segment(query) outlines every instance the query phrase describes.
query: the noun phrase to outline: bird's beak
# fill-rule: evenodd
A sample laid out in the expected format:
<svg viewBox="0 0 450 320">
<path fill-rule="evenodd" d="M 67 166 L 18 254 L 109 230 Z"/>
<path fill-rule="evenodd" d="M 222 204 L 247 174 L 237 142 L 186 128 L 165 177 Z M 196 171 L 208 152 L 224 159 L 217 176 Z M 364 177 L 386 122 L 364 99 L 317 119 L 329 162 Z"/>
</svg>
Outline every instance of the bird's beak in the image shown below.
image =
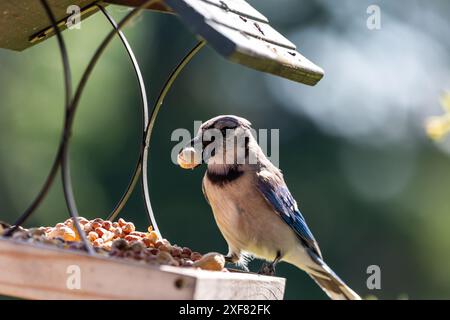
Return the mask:
<svg viewBox="0 0 450 320">
<path fill-rule="evenodd" d="M 197 137 L 189 142 L 179 153 L 177 157 L 177 161 L 180 167 L 184 169 L 194 169 L 199 166 L 202 162 L 202 151 L 203 147 L 199 138 Z"/>
</svg>

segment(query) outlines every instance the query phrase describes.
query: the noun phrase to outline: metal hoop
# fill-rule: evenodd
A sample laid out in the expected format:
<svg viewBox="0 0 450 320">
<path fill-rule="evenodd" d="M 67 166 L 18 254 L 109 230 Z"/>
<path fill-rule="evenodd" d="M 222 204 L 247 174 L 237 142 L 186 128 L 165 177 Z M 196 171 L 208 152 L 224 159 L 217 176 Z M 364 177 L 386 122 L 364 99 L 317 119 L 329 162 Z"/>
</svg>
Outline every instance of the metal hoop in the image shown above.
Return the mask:
<svg viewBox="0 0 450 320">
<path fill-rule="evenodd" d="M 78 216 L 71 183 L 70 174 L 70 168 L 67 155 L 68 151 L 68 146 L 75 112 L 81 97 L 81 95 L 93 69 L 102 54 L 113 38 L 116 31 L 115 29 L 108 34 L 96 51 L 84 73 L 78 87 L 72 102 L 71 99 L 71 84 L 70 69 L 67 52 L 64 41 L 62 37 L 54 16 L 46 0 L 40 0 L 55 30 L 63 60 L 66 90 L 66 108 L 64 128 L 57 154 L 54 161 L 51 169 L 42 188 L 33 202 L 8 231 L 4 235 L 9 236 L 30 217 L 45 198 L 54 181 L 60 164 L 62 168 L 63 187 L 67 205 L 71 216 L 74 220 L 74 224 L 85 246 L 90 253 L 95 253 L 91 246 L 88 242 L 79 224 L 78 219 L 74 218 Z M 151 4 L 159 2 L 159 0 L 148 0 L 138 7 L 137 7 L 121 20 L 117 26 L 119 30 L 123 27 L 136 15 L 145 8 Z"/>
<path fill-rule="evenodd" d="M 102 5 L 97 5 L 114 28 L 105 38 L 94 54 L 84 72 L 73 98 L 71 100 L 71 76 L 66 47 L 60 31 L 56 24 L 56 21 L 46 0 L 41 0 L 56 33 L 63 61 L 65 78 L 66 100 L 64 127 L 58 151 L 51 170 L 44 184 L 35 200 L 10 229 L 4 235 L 9 236 L 33 214 L 45 197 L 54 181 L 59 165 L 61 165 L 64 195 L 68 209 L 78 233 L 87 251 L 91 254 L 96 253 L 87 239 L 78 221 L 78 212 L 72 186 L 69 158 L 69 144 L 76 111 L 85 87 L 94 68 L 104 51 L 117 33 L 121 40 L 131 60 L 140 88 L 143 113 L 143 139 L 138 162 L 126 190 L 107 219 L 114 220 L 126 204 L 136 185 L 142 172 L 142 177 L 141 181 L 146 212 L 150 223 L 157 234 L 161 236 L 151 205 L 148 180 L 148 161 L 151 137 L 157 116 L 164 100 L 174 82 L 184 68 L 207 42 L 199 41 L 173 70 L 163 87 L 153 107 L 150 117 L 144 81 L 136 58 L 125 36 L 121 30 L 132 18 L 145 8 L 160 0 L 149 0 L 134 9 L 117 24 Z"/>
<path fill-rule="evenodd" d="M 141 95 L 141 99 L 143 118 L 142 140 L 145 138 L 145 129 L 148 125 L 149 119 L 149 114 L 146 90 L 144 80 L 139 65 L 130 45 L 126 37 L 118 27 L 116 22 L 103 6 L 97 4 L 97 6 L 105 16 L 117 33 L 132 63 L 139 86 Z M 139 158 L 129 183 L 125 191 L 107 219 L 113 222 L 126 204 L 134 189 L 138 181 L 141 171 L 141 157 L 142 151 L 140 151 Z"/>
<path fill-rule="evenodd" d="M 146 132 L 144 143 L 144 147 L 142 155 L 142 183 L 145 206 L 148 214 L 154 223 L 153 228 L 161 239 L 161 234 L 157 226 L 151 206 L 150 196 L 148 186 L 148 163 L 150 143 L 151 138 L 155 122 L 163 102 L 173 83 L 184 68 L 200 50 L 206 43 L 206 42 L 202 40 L 195 45 L 195 46 L 179 63 L 172 72 L 162 89 L 152 111 Z"/>
<path fill-rule="evenodd" d="M 55 179 L 59 167 L 62 151 L 62 146 L 65 142 L 67 123 L 67 117 L 70 106 L 70 104 L 72 93 L 72 86 L 70 66 L 67 51 L 64 40 L 58 27 L 57 26 L 56 20 L 46 0 L 41 0 L 41 3 L 47 15 L 56 34 L 58 44 L 62 58 L 65 90 L 65 116 L 63 132 L 58 150 L 50 171 L 43 185 L 38 194 L 31 204 L 17 220 L 14 225 L 3 235 L 7 237 L 12 235 L 17 229 L 20 226 L 32 215 L 42 202 L 46 196 Z"/>
<path fill-rule="evenodd" d="M 133 64 L 141 91 L 144 119 L 143 142 L 139 158 L 127 188 L 114 209 L 110 214 L 107 219 L 111 221 L 115 220 L 120 212 L 126 204 L 129 198 L 134 190 L 140 175 L 143 174 L 141 180 L 143 192 L 146 211 L 149 222 L 159 237 L 162 237 L 157 224 L 151 204 L 148 186 L 147 164 L 148 162 L 148 152 L 151 136 L 156 118 L 165 97 L 179 74 L 205 44 L 205 41 L 201 41 L 183 58 L 172 72 L 159 95 L 152 110 L 150 122 L 148 116 L 148 109 L 144 82 L 137 61 L 129 44 L 124 34 L 119 30 L 115 21 L 107 12 L 104 7 L 97 5 L 117 32 Z"/>
<path fill-rule="evenodd" d="M 63 188 L 66 201 L 71 216 L 78 216 L 78 211 L 72 186 L 69 159 L 68 155 L 71 131 L 74 122 L 75 114 L 81 98 L 81 96 L 92 72 L 99 59 L 112 40 L 117 31 L 124 27 L 130 20 L 146 7 L 154 3 L 159 2 L 159 0 L 148 0 L 134 9 L 121 20 L 117 26 L 117 30 L 113 29 L 105 38 L 96 51 L 90 61 L 81 79 L 69 109 L 67 123 L 68 121 L 67 130 L 67 134 L 65 143 L 62 149 L 61 164 L 61 168 L 63 180 Z M 83 233 L 80 228 L 79 233 L 84 242 L 86 237 L 84 231 Z M 90 254 L 95 253 L 94 252 L 91 246 Z"/>
</svg>

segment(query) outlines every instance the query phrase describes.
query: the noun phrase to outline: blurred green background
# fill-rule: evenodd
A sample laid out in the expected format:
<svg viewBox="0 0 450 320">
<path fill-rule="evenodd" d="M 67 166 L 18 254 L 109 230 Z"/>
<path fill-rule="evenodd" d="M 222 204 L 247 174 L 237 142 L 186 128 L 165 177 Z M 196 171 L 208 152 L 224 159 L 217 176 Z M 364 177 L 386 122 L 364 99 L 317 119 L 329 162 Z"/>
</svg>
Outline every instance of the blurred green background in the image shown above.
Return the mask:
<svg viewBox="0 0 450 320">
<path fill-rule="evenodd" d="M 153 205 L 162 234 L 172 242 L 203 252 L 211 251 L 226 252 L 227 247 L 216 226 L 210 209 L 201 193 L 201 179 L 205 170 L 185 171 L 171 163 L 170 154 L 175 143 L 170 140 L 172 130 L 179 128 L 193 129 L 194 120 L 205 120 L 220 114 L 235 114 L 249 119 L 255 128 L 280 129 L 280 164 L 290 188 L 318 241 L 327 262 L 352 288 L 363 296 L 374 295 L 381 299 L 416 298 L 450 298 L 450 140 L 433 143 L 425 136 L 423 125 L 427 117 L 442 113 L 438 98 L 450 85 L 450 2 L 444 0 L 422 1 L 375 1 L 381 8 L 381 30 L 370 31 L 366 26 L 367 8 L 373 1 L 333 0 L 255 0 L 250 2 L 270 19 L 273 26 L 291 39 L 303 54 L 325 69 L 326 77 L 315 87 L 308 87 L 230 63 L 206 46 L 180 76 L 166 100 L 156 125 L 150 158 L 150 188 Z M 56 40 L 52 39 L 20 53 L 0 49 L 0 220 L 12 222 L 31 202 L 46 177 L 55 154 L 62 125 L 64 94 L 61 62 Z M 138 155 L 141 125 L 139 92 L 131 66 L 117 38 L 96 68 L 82 99 L 74 130 L 71 157 L 74 187 L 80 213 L 87 218 L 105 217 L 119 198 L 127 183 Z M 143 70 L 150 101 L 154 100 L 169 72 L 197 40 L 175 16 L 146 11 L 125 30 Z M 100 13 L 82 22 L 81 30 L 64 31 L 76 82 L 99 42 L 111 28 Z M 287 264 L 278 266 L 278 275 L 288 278 L 286 299 L 326 298 L 307 275 Z M 67 218 L 66 210 L 59 177 L 47 199 L 27 225 L 52 225 Z M 136 191 L 123 213 L 124 218 L 135 222 L 140 230 L 147 226 L 140 189 Z M 367 290 L 368 265 L 378 265 L 381 269 L 381 290 Z M 111 5 L 108 10 L 118 19 L 126 14 L 126 8 Z M 257 271 L 260 262 L 253 262 L 250 267 Z"/>
</svg>

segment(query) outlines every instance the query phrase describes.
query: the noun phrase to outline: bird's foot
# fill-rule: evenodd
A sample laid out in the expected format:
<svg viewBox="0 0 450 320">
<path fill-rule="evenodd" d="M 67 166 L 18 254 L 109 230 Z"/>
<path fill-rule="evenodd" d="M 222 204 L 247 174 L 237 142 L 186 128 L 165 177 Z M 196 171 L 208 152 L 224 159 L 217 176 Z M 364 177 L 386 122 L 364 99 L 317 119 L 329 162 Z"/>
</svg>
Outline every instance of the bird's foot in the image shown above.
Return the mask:
<svg viewBox="0 0 450 320">
<path fill-rule="evenodd" d="M 264 262 L 261 267 L 258 273 L 258 274 L 262 275 L 271 276 L 275 276 L 275 265 L 272 263 L 270 263 Z"/>
</svg>

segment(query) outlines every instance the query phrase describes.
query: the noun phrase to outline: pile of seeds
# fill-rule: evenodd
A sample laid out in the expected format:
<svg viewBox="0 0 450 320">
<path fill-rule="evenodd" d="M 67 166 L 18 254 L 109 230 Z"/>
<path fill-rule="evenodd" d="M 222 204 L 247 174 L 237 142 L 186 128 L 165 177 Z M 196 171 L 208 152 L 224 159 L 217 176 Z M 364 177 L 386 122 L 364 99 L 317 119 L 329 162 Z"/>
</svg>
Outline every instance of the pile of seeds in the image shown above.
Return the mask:
<svg viewBox="0 0 450 320">
<path fill-rule="evenodd" d="M 167 239 L 159 239 L 158 235 L 150 226 L 146 232 L 136 231 L 135 225 L 122 219 L 113 222 L 99 218 L 91 220 L 80 217 L 79 222 L 87 238 L 99 254 L 139 261 L 144 263 L 199 268 L 214 271 L 226 271 L 224 257 L 216 252 L 203 255 L 188 248 L 172 245 Z M 61 248 L 83 250 L 83 244 L 71 218 L 62 223 L 58 223 L 53 227 L 43 227 L 27 229 L 20 227 L 13 234 L 11 238 L 25 241 L 56 245 Z M 0 223 L 0 236 L 9 226 L 4 223 Z"/>
</svg>

